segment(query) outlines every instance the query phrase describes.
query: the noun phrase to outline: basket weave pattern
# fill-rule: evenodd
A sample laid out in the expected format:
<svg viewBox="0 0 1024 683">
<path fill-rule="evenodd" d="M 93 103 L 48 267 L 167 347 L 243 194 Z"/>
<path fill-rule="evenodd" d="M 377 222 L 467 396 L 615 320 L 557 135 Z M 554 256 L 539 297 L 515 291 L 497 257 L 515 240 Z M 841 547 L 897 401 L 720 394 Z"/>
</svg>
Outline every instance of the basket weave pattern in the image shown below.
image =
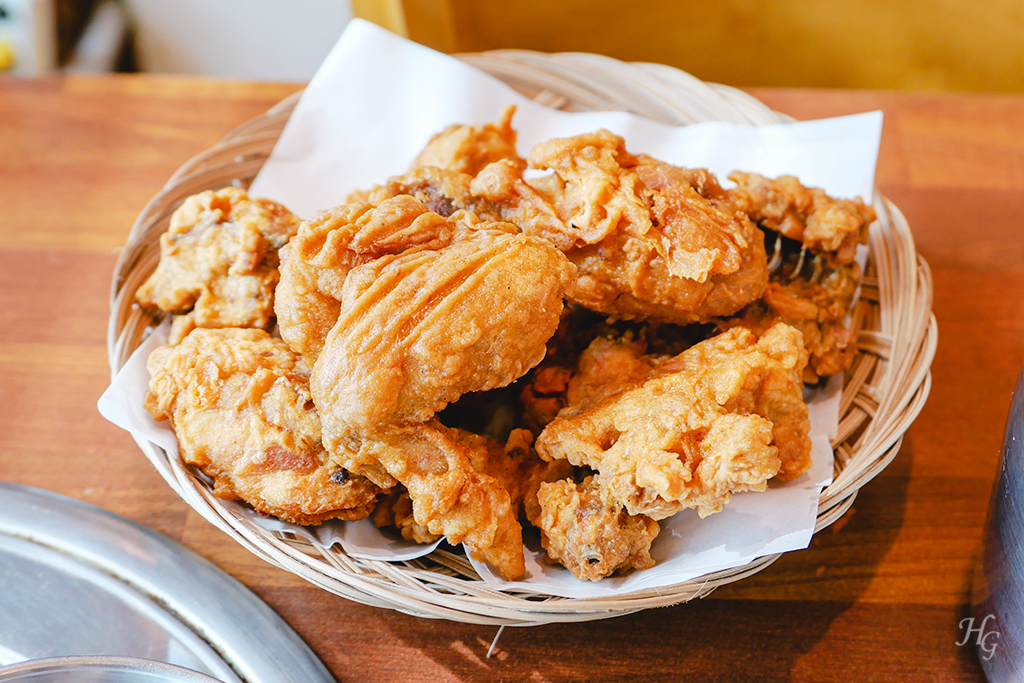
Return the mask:
<svg viewBox="0 0 1024 683">
<path fill-rule="evenodd" d="M 169 484 L 198 513 L 261 558 L 338 595 L 360 602 L 421 616 L 484 624 L 517 625 L 593 620 L 687 601 L 761 570 L 779 557 L 775 555 L 669 587 L 596 599 L 575 599 L 497 592 L 483 584 L 465 557 L 440 549 L 421 559 L 398 563 L 352 558 L 338 548 L 326 548 L 286 534 L 268 531 L 241 518 L 221 503 L 187 466 L 148 441 L 139 440 L 139 446 Z M 927 264 L 917 256 L 907 222 L 894 204 L 877 195 L 874 206 L 879 218 L 870 230 L 869 255 L 860 301 L 853 314 L 860 320 L 859 352 L 849 372 L 841 400 L 839 432 L 835 442 L 835 480 L 821 495 L 815 532 L 836 521 L 852 505 L 858 489 L 880 472 L 896 455 L 905 432 L 922 407 L 930 388 L 929 369 L 938 335 L 931 311 L 932 283 Z M 543 105 L 568 110 L 622 110 L 675 126 L 712 120 L 763 125 L 791 120 L 736 89 L 703 82 L 671 67 L 649 64 L 629 64 L 594 55 L 500 51 L 460 57 Z M 172 212 L 191 194 L 235 184 L 246 188 L 268 157 L 298 99 L 298 93 L 230 133 L 220 143 L 185 163 L 143 210 L 134 225 L 114 275 L 107 350 L 113 375 L 119 371 L 155 321 L 133 303 L 135 292 L 155 268 L 159 258 L 159 236 L 167 229 Z"/>
</svg>

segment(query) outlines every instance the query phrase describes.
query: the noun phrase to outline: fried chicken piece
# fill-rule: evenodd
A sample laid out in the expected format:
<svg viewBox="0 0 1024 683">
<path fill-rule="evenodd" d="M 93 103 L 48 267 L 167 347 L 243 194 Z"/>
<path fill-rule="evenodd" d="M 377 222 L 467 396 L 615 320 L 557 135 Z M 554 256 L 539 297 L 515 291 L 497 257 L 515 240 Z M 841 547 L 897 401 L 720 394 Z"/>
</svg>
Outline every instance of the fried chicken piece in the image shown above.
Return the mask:
<svg viewBox="0 0 1024 683">
<path fill-rule="evenodd" d="M 516 132 L 510 124 L 515 111 L 515 106 L 510 105 L 504 109 L 497 123 L 489 123 L 482 126 L 454 125 L 448 127 L 433 137 L 415 159 L 411 167 L 432 166 L 456 171 L 474 176 L 491 162 L 508 159 L 521 168 L 525 168 L 526 162 L 518 156 L 516 149 Z"/>
<path fill-rule="evenodd" d="M 598 581 L 620 570 L 651 568 L 655 563 L 650 555 L 650 547 L 660 530 L 658 523 L 649 517 L 642 515 L 630 515 L 618 504 L 604 502 L 594 477 L 588 477 L 579 485 L 567 479 L 541 485 L 539 493 L 540 514 L 536 522 L 540 530 L 542 547 L 547 551 L 549 559 L 561 563 L 578 579 Z"/>
<path fill-rule="evenodd" d="M 741 326 L 760 334 L 781 321 L 800 330 L 810 360 L 804 371 L 804 382 L 815 383 L 820 378 L 845 371 L 852 363 L 857 351 L 856 321 L 846 322 L 860 281 L 860 266 L 856 263 L 832 266 L 827 259 L 807 259 L 802 264 L 790 241 L 782 249 L 784 254 L 781 265 L 772 273 L 768 288 L 760 300 L 746 307 L 735 316 L 716 321 L 719 331 Z"/>
<path fill-rule="evenodd" d="M 512 164 L 501 161 L 484 168 L 471 184 L 471 191 L 501 207 L 505 219 L 517 224 L 524 232 L 544 237 L 560 248 L 579 269 L 579 281 L 573 300 L 590 309 L 618 317 L 688 324 L 730 314 L 759 297 L 768 283 L 763 236 L 742 212 L 736 210 L 728 195 L 709 172 L 676 167 L 644 155 L 628 154 L 622 138 L 602 129 L 594 133 L 538 143 L 527 156 L 531 168 L 554 171 L 552 175 L 528 182 Z"/>
<path fill-rule="evenodd" d="M 522 531 L 509 493 L 494 477 L 476 470 L 472 464 L 473 450 L 452 437 L 442 424 L 432 421 L 428 423 L 405 426 L 388 425 L 366 430 L 347 427 L 333 454 L 337 460 L 355 468 L 366 462 L 378 463 L 382 470 L 407 489 L 415 524 L 433 535 L 443 535 L 453 544 L 464 543 L 473 558 L 493 564 L 506 579 L 516 579 L 526 571 L 522 543 Z"/>
<path fill-rule="evenodd" d="M 274 312 L 274 291 L 279 279 L 278 266 L 278 251 L 298 229 L 299 219 L 278 203 L 263 199 L 250 199 L 242 189 L 229 187 L 216 191 L 206 191 L 188 198 L 173 214 L 168 231 L 161 236 L 161 257 L 157 269 L 137 291 L 136 298 L 141 305 L 158 307 L 163 311 L 189 314 L 189 325 L 204 328 L 247 327 L 270 329 Z"/>
<path fill-rule="evenodd" d="M 823 255 L 832 266 L 853 263 L 858 244 L 866 244 L 868 227 L 877 218 L 874 210 L 860 199 L 834 199 L 820 189 L 804 187 L 795 176 L 786 175 L 770 179 L 758 174 L 735 171 L 727 177 L 737 183 L 737 191 L 731 195 L 737 207 L 747 213 L 753 221 L 763 228 L 778 232 L 805 245 L 812 253 Z"/>
<path fill-rule="evenodd" d="M 413 197 L 401 194 L 383 199 L 376 205 L 364 202 L 342 204 L 303 223 L 294 238 L 281 251 L 281 278 L 275 308 L 282 337 L 311 364 L 318 358 L 328 333 L 338 320 L 345 281 L 353 269 L 379 259 L 440 249 L 475 232 L 481 225 L 475 216 L 463 213 L 449 218 L 441 216 Z M 505 224 L 491 223 L 485 225 L 488 230 L 515 233 L 515 227 Z"/>
<path fill-rule="evenodd" d="M 492 477 L 477 471 L 470 462 L 474 451 L 451 437 L 432 416 L 465 393 L 505 386 L 543 359 L 546 341 L 558 324 L 563 298 L 574 282 L 574 267 L 545 240 L 520 234 L 509 224 L 484 222 L 462 210 L 445 219 L 406 194 L 372 207 L 365 204 L 354 221 L 348 208 L 333 212 L 341 219 L 320 230 L 319 249 L 311 249 L 312 258 L 296 258 L 306 281 L 316 285 L 318 261 L 338 270 L 328 276 L 341 287 L 329 292 L 333 310 L 312 323 L 329 329 L 315 357 L 310 386 L 323 423 L 323 441 L 337 462 L 384 487 L 399 483 L 408 490 L 416 523 L 454 543 L 464 542 L 474 556 L 493 564 L 508 578 L 524 572 L 520 528 L 507 491 Z M 282 335 L 293 343 L 291 319 L 281 312 Z M 305 225 L 293 246 L 305 247 Z M 292 256 L 287 253 L 284 267 L 288 272 Z M 279 303 L 293 305 L 283 294 Z"/>
<path fill-rule="evenodd" d="M 801 374 L 808 358 L 796 329 L 779 324 L 757 339 L 752 332 L 738 327 L 655 364 L 651 378 L 639 384 L 631 377 L 624 391 L 608 393 L 580 411 L 569 406 L 538 436 L 536 448 L 543 459 L 563 459 L 595 469 L 603 501 L 623 504 L 629 514 L 644 514 L 659 520 L 686 508 L 696 508 L 702 517 L 720 510 L 735 491 L 763 490 L 769 477 L 789 481 L 810 468 L 809 414 L 802 395 Z"/>
<path fill-rule="evenodd" d="M 815 383 L 822 377 L 840 373 L 849 368 L 856 354 L 857 322 L 847 320 L 861 276 L 860 267 L 855 260 L 857 245 L 866 243 L 869 225 L 876 219 L 875 211 L 860 200 L 834 199 L 818 188 L 806 188 L 792 175 L 769 179 L 757 174 L 736 172 L 728 176 L 738 184 L 737 189 L 729 192 L 731 202 L 765 230 L 767 243 L 773 243 L 769 285 L 760 299 L 733 316 L 715 321 L 719 330 L 740 326 L 762 333 L 780 321 L 800 330 L 810 357 L 804 372 L 804 382 Z"/>
<path fill-rule="evenodd" d="M 181 458 L 214 480 L 214 494 L 221 498 L 244 500 L 261 513 L 306 526 L 330 519 L 356 520 L 369 515 L 380 489 L 361 476 L 354 475 L 330 461 L 320 441 L 320 422 L 308 389 L 308 368 L 285 343 L 258 329 L 197 329 L 192 331 L 178 345 L 160 347 L 151 354 L 147 364 L 151 378 L 144 405 L 156 420 L 170 420 L 178 439 Z"/>
<path fill-rule="evenodd" d="M 533 437 L 528 430 L 514 429 L 505 442 L 479 434 L 434 423 L 433 426 L 452 442 L 467 448 L 471 466 L 478 472 L 493 478 L 509 493 L 512 508 L 522 520 L 536 520 L 540 514 L 538 492 L 542 484 L 566 478 L 572 475 L 574 468 L 566 461 L 544 462 L 531 447 Z M 383 497 L 374 512 L 373 519 L 378 527 L 390 526 L 397 528 L 405 539 L 420 543 L 431 543 L 441 536 L 431 533 L 427 527 L 416 522 L 413 513 L 412 500 L 407 490 L 399 483 L 387 496 Z"/>
<path fill-rule="evenodd" d="M 482 223 L 463 230 L 458 223 L 470 221 L 472 214 L 458 213 L 448 220 L 433 214 L 434 220 L 452 224 L 449 233 L 457 236 L 447 245 L 386 255 L 350 270 L 344 283 L 338 317 L 313 368 L 310 387 L 324 423 L 325 442 L 331 445 L 337 427 L 348 425 L 369 429 L 382 424 L 420 424 L 466 393 L 504 386 L 519 378 L 544 357 L 545 343 L 557 326 L 563 298 L 573 285 L 575 270 L 563 255 L 542 239 L 519 234 L 508 224 Z"/>
</svg>

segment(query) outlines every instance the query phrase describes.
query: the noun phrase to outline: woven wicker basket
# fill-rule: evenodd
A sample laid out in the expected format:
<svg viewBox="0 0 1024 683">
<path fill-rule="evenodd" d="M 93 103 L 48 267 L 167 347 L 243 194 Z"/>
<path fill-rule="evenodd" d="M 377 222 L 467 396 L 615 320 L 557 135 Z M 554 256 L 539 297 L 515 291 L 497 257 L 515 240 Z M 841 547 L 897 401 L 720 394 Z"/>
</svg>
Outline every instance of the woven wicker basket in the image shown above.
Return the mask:
<svg viewBox="0 0 1024 683">
<path fill-rule="evenodd" d="M 270 532 L 241 518 L 221 503 L 183 463 L 149 442 L 139 440 L 140 447 L 170 485 L 195 510 L 256 555 L 327 590 L 361 603 L 394 609 L 414 615 L 483 624 L 520 625 L 592 620 L 688 601 L 765 568 L 779 556 L 765 556 L 746 565 L 664 588 L 595 599 L 577 599 L 509 594 L 490 589 L 480 580 L 464 556 L 440 549 L 419 560 L 396 563 L 351 558 L 338 548 L 323 548 L 285 533 Z M 880 220 L 870 229 L 869 256 L 860 302 L 854 314 L 860 318 L 859 351 L 842 394 L 839 434 L 835 442 L 835 480 L 821 495 L 816 532 L 839 519 L 851 505 L 858 489 L 880 472 L 896 455 L 904 433 L 925 402 L 930 386 L 929 369 L 936 345 L 936 324 L 931 312 L 932 285 L 927 265 L 916 253 L 908 225 L 894 205 L 878 196 L 874 204 Z M 712 120 L 764 124 L 791 120 L 736 89 L 703 82 L 670 67 L 648 64 L 629 64 L 593 55 L 501 51 L 460 57 L 546 106 L 570 110 L 626 110 L 667 124 L 680 125 Z M 116 268 L 112 290 L 112 311 L 108 334 L 109 362 L 115 375 L 155 321 L 133 304 L 134 293 L 159 262 L 159 235 L 167 229 L 170 215 L 188 195 L 233 184 L 247 187 L 271 151 L 298 99 L 296 94 L 232 132 L 217 145 L 184 164 L 139 215 Z"/>
</svg>

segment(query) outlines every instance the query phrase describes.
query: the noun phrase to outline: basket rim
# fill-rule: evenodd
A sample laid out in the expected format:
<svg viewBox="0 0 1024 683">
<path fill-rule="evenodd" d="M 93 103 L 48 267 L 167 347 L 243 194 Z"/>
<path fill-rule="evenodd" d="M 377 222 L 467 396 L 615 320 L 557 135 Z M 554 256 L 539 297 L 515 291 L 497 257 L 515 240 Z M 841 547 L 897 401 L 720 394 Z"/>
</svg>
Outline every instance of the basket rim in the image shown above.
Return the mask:
<svg viewBox="0 0 1024 683">
<path fill-rule="evenodd" d="M 138 439 L 139 447 L 165 480 L 190 507 L 256 555 L 331 592 L 361 603 L 394 609 L 419 616 L 496 625 L 524 625 L 605 618 L 703 597 L 719 586 L 739 580 L 769 566 L 779 555 L 760 556 L 748 564 L 657 589 L 633 591 L 608 598 L 569 598 L 496 592 L 478 579 L 452 577 L 407 563 L 391 563 L 375 577 L 367 567 L 384 561 L 354 562 L 333 549 L 309 549 L 232 516 L 180 461 L 171 461 L 161 448 Z M 862 350 L 851 374 L 862 384 L 844 393 L 843 405 L 859 415 L 845 429 L 860 436 L 851 447 L 841 439 L 834 442 L 837 476 L 821 493 L 815 533 L 836 521 L 850 508 L 859 489 L 885 469 L 899 450 L 904 432 L 923 407 L 931 386 L 930 369 L 937 341 L 937 324 L 931 310 L 931 270 L 916 251 L 909 226 L 899 209 L 876 189 L 874 205 L 880 220 L 871 227 L 869 269 L 864 288 L 878 298 L 879 330 L 865 328 L 858 343 Z M 625 102 L 627 111 L 645 107 L 677 126 L 693 122 L 690 117 L 714 115 L 716 106 L 747 122 L 770 123 L 793 121 L 738 89 L 704 82 L 680 70 L 658 64 L 628 63 L 588 53 L 549 54 L 523 50 L 505 50 L 457 56 L 539 101 L 564 107 Z M 301 90 L 231 131 L 221 141 L 185 162 L 141 211 L 115 266 L 108 331 L 108 358 L 113 378 L 143 337 L 150 319 L 131 302 L 143 272 L 155 266 L 151 239 L 185 196 L 245 177 L 250 179 L 259 170 L 301 95 Z M 900 380 L 880 393 L 869 380 L 880 376 Z M 422 572 L 429 572 L 438 586 L 423 588 Z M 624 81 L 629 84 L 616 92 L 615 84 Z"/>
</svg>

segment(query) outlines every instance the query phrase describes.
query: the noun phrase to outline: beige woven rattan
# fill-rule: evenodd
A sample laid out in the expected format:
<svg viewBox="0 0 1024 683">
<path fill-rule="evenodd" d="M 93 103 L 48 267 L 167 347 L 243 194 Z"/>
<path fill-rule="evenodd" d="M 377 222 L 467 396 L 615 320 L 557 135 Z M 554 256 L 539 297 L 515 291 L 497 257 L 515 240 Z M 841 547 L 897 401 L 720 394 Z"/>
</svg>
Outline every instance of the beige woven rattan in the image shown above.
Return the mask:
<svg viewBox="0 0 1024 683">
<path fill-rule="evenodd" d="M 414 615 L 483 624 L 520 625 L 592 620 L 688 601 L 757 572 L 772 563 L 778 556 L 762 557 L 744 566 L 669 587 L 591 600 L 509 594 L 489 589 L 464 557 L 441 549 L 422 559 L 400 563 L 355 559 L 336 548 L 320 547 L 287 534 L 271 532 L 242 519 L 221 503 L 189 468 L 148 441 L 139 440 L 139 446 L 169 484 L 195 510 L 256 555 L 331 592 L 365 604 L 395 609 Z M 859 488 L 880 472 L 898 452 L 904 433 L 920 410 L 930 390 L 930 367 L 938 334 L 931 310 L 932 285 L 928 265 L 918 257 L 906 220 L 894 205 L 879 195 L 874 202 L 879 218 L 870 231 L 869 258 L 856 315 L 861 321 L 858 356 L 848 376 L 842 398 L 839 435 L 835 442 L 835 481 L 821 495 L 816 531 L 836 521 L 849 509 Z M 738 90 L 704 82 L 671 67 L 649 64 L 629 64 L 594 55 L 501 51 L 460 57 L 546 106 L 571 110 L 625 110 L 675 126 L 710 120 L 765 124 L 791 120 Z M 217 145 L 185 163 L 139 215 L 117 265 L 113 282 L 108 344 L 110 366 L 115 375 L 155 321 L 132 303 L 135 291 L 157 265 L 160 234 L 167 229 L 171 213 L 188 195 L 233 184 L 247 187 L 268 156 L 298 99 L 297 94 L 236 129 Z"/>
</svg>

